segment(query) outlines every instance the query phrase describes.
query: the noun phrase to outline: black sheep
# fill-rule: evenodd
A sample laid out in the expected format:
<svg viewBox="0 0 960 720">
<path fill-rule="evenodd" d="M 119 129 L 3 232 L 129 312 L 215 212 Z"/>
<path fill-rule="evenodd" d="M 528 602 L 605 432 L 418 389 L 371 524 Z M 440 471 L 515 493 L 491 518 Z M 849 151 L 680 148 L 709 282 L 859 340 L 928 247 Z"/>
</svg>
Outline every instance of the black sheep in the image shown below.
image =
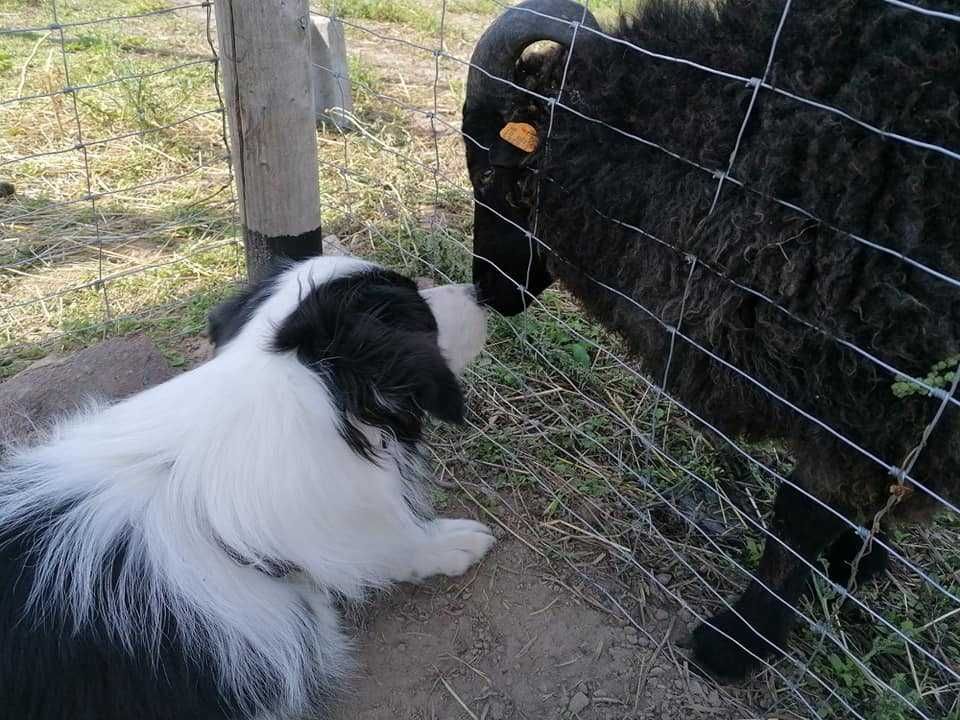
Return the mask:
<svg viewBox="0 0 960 720">
<path fill-rule="evenodd" d="M 749 441 L 777 438 L 790 444 L 798 463 L 778 492 L 770 530 L 812 564 L 826 554 L 832 579 L 845 584 L 862 541 L 853 529 L 792 483 L 865 528 L 890 501 L 884 520 L 927 521 L 941 505 L 926 489 L 955 504 L 960 500 L 960 418 L 948 372 L 960 362 L 960 163 L 953 156 L 960 148 L 960 23 L 923 15 L 879 0 L 795 1 L 787 15 L 765 83 L 840 110 L 879 128 L 941 147 L 927 148 L 890 138 L 833 113 L 761 87 L 737 144 L 755 89 L 746 79 L 763 77 L 785 5 L 771 0 L 721 0 L 717 3 L 649 0 L 610 34 L 647 50 L 727 72 L 734 78 L 646 54 L 590 31 L 597 21 L 571 0 L 529 0 L 496 21 L 478 42 L 470 72 L 463 121 L 468 167 L 475 194 L 474 279 L 485 302 L 506 315 L 517 313 L 558 277 L 594 317 L 624 337 L 652 377 L 662 381 L 673 328 L 678 326 L 666 390 L 725 434 Z M 753 580 L 730 611 L 699 627 L 693 637 L 697 662 L 717 676 L 742 677 L 776 646 L 785 648 L 795 613 Z M 811 579 L 809 567 L 777 543 L 768 541 L 756 575 L 794 607 Z M 883 568 L 887 552 L 877 543 L 859 566 L 859 582 Z M 940 363 L 939 392 L 906 383 L 889 368 L 923 379 Z M 920 454 L 911 455 L 943 403 L 945 409 Z M 536 13 L 580 21 L 571 58 L 566 57 L 575 27 Z M 882 460 L 880 465 L 805 414 Z M 940 9 L 960 13 L 959 0 L 941 0 Z M 540 39 L 559 43 L 539 52 L 529 46 Z M 896 473 L 899 465 L 924 488 Z M 718 191 L 719 172 L 731 170 Z"/>
</svg>

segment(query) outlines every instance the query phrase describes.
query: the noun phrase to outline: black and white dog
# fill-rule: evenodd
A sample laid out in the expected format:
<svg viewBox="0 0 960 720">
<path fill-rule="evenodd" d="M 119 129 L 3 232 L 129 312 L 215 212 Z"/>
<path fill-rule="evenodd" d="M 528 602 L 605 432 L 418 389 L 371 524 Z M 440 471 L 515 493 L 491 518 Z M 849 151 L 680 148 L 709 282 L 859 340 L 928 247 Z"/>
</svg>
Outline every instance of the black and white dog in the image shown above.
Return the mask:
<svg viewBox="0 0 960 720">
<path fill-rule="evenodd" d="M 42 442 L 10 451 L 0 467 L 0 717 L 20 720 L 272 720 L 318 716 L 351 662 L 334 603 L 340 598 L 358 598 L 366 589 L 438 574 L 457 576 L 486 554 L 495 540 L 486 526 L 470 520 L 430 519 L 420 444 L 426 414 L 451 423 L 463 420 L 464 398 L 456 376 L 479 353 L 485 340 L 485 316 L 469 286 L 447 286 L 419 292 L 411 280 L 375 265 L 351 258 L 318 258 L 286 266 L 213 311 L 209 327 L 218 352 L 212 360 L 161 385 L 110 406 L 97 404 L 56 426 Z"/>
</svg>

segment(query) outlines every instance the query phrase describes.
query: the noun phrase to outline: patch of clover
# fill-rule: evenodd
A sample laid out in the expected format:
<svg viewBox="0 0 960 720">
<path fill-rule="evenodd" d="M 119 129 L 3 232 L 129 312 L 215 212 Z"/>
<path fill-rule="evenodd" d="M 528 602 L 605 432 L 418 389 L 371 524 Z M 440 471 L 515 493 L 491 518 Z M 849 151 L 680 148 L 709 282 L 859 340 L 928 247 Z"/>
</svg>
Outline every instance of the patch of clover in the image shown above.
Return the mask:
<svg viewBox="0 0 960 720">
<path fill-rule="evenodd" d="M 960 371 L 960 353 L 935 364 L 927 375 L 921 380 L 926 386 L 938 389 L 948 389 L 954 380 L 956 373 Z M 931 394 L 928 389 L 913 379 L 902 379 L 892 383 L 891 390 L 896 398 L 904 398 L 915 395 L 927 396 Z"/>
</svg>

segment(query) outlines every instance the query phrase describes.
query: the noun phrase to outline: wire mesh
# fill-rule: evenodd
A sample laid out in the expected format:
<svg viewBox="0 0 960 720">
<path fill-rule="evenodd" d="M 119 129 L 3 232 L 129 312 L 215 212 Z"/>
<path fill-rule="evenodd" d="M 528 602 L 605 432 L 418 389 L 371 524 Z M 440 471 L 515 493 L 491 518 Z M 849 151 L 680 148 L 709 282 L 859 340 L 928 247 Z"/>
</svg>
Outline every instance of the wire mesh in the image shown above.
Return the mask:
<svg viewBox="0 0 960 720">
<path fill-rule="evenodd" d="M 682 269 L 682 288 L 673 317 L 576 257 L 557 252 L 554 220 L 538 203 L 543 191 L 585 197 L 584 187 L 541 172 L 528 229 L 475 196 L 464 165 L 464 146 L 490 149 L 461 129 L 466 73 L 470 68 L 546 109 L 544 153 L 556 160 L 555 126 L 572 120 L 606 133 L 614 149 L 641 146 L 698 174 L 713 185 L 707 215 L 723 213 L 722 197 L 753 195 L 774 213 L 785 213 L 938 284 L 947 297 L 960 293 L 959 273 L 863 229 L 847 226 L 819 208 L 773 192 L 737 169 L 758 115 L 771 98 L 918 154 L 922 162 L 960 162 L 959 137 L 920 137 L 780 84 L 774 71 L 798 3 L 780 1 L 761 65 L 749 74 L 639 45 L 613 21 L 622 3 L 594 0 L 585 6 L 603 20 L 601 30 L 575 20 L 556 91 L 548 94 L 470 64 L 479 33 L 502 12 L 527 13 L 552 23 L 555 17 L 492 0 L 314 1 L 312 12 L 346 28 L 354 106 L 348 129 L 325 127 L 318 133 L 324 227 L 354 252 L 439 281 L 470 281 L 472 208 L 480 206 L 523 234 L 529 247 L 578 272 L 593 291 L 657 325 L 668 339 L 662 370 L 654 376 L 625 340 L 588 321 L 568 292 L 552 286 L 518 319 L 496 318 L 488 349 L 466 378 L 474 407 L 465 431 L 441 431 L 433 453 L 442 479 L 556 571 L 569 591 L 645 636 L 649 645 L 636 653 L 636 690 L 616 717 L 640 717 L 644 699 L 659 694 L 661 717 L 960 718 L 960 511 L 957 497 L 933 491 L 917 466 L 924 454 L 948 452 L 936 430 L 958 412 L 956 357 L 937 372 L 919 376 L 872 344 L 851 339 L 827 315 L 812 316 L 771 290 L 725 266 L 722 257 L 694 253 L 667 232 L 586 202 L 587 211 L 639 247 L 649 244 L 670 253 Z M 6 375 L 33 359 L 36 345 L 70 347 L 107 333 L 147 326 L 190 335 L 202 322 L 203 309 L 242 271 L 210 3 L 106 5 L 53 0 L 14 15 L 0 30 L 0 124 L 0 180 L 11 180 L 17 193 L 0 201 L 0 372 Z M 937 401 L 906 457 L 889 457 L 726 355 L 690 330 L 691 293 L 704 283 L 727 289 L 855 356 L 876 374 L 878 387 L 899 386 Z M 719 164 L 688 155 L 669 133 L 650 134 L 615 124 L 578 103 L 575 64 L 599 42 L 658 65 L 666 78 L 681 71 L 746 91 L 734 141 Z M 890 477 L 891 497 L 862 523 L 806 489 L 793 474 L 799 460 L 784 443 L 747 443 L 678 393 L 680 355 L 701 355 L 780 409 L 797 426 L 829 437 L 860 462 L 877 466 Z M 790 488 L 860 539 L 855 566 L 876 546 L 890 554 L 889 570 L 872 585 L 838 584 L 817 558 L 806 557 L 781 536 L 771 514 L 778 488 Z M 648 672 L 659 654 L 668 654 L 688 671 L 697 663 L 682 641 L 700 622 L 717 629 L 756 660 L 761 672 L 740 684 L 668 687 Z M 750 581 L 764 588 L 798 626 L 787 640 L 750 648 L 716 624 L 716 612 L 739 612 L 734 600 Z M 774 587 L 757 571 L 764 545 L 799 563 L 814 579 L 801 602 Z M 882 535 L 882 521 L 906 495 L 922 493 L 941 511 L 939 521 Z M 956 5 L 882 0 L 874 8 L 896 7 L 905 22 L 928 22 L 940 32 L 958 32 Z M 657 619 L 650 608 L 669 608 L 668 619 Z M 738 475 L 730 457 L 749 471 Z"/>
<path fill-rule="evenodd" d="M 690 623 L 710 623 L 718 609 L 736 611 L 733 601 L 749 581 L 764 585 L 756 566 L 764 542 L 794 556 L 816 579 L 815 592 L 801 603 L 764 586 L 795 617 L 799 629 L 775 654 L 760 654 L 761 674 L 726 694 L 713 716 L 802 717 L 955 717 L 959 710 L 960 672 L 953 657 L 960 605 L 956 556 L 946 557 L 940 548 L 956 543 L 958 498 L 933 491 L 915 471 L 922 452 L 944 452 L 943 440 L 930 444 L 937 425 L 958 406 L 956 371 L 919 378 L 880 353 L 743 279 L 712 256 L 697 256 L 659 231 L 583 203 L 605 222 L 630 231 L 630 238 L 663 246 L 685 263 L 685 289 L 709 276 L 858 356 L 889 384 L 906 383 L 936 399 L 937 405 L 907 458 L 883 457 L 684 330 L 687 291 L 679 299 L 679 314 L 668 321 L 640 298 L 597 274 L 577 257 L 563 256 L 544 234 L 537 205 L 526 228 L 474 196 L 462 159 L 463 145 L 489 150 L 481 139 L 464 134 L 459 125 L 466 70 L 471 68 L 545 108 L 542 152 L 548 155 L 558 112 L 607 129 L 623 143 L 639 143 L 715 180 L 711 214 L 722 192 L 749 193 L 833 233 L 837 242 L 850 242 L 889 257 L 943 284 L 948 295 L 959 287 L 956 274 L 737 177 L 737 158 L 759 104 L 772 94 L 882 138 L 956 162 L 956 137 L 917 138 L 779 85 L 771 79 L 781 32 L 791 21 L 791 2 L 782 2 L 765 65 L 753 77 L 639 46 L 611 28 L 612 9 L 599 2 L 604 29 L 573 21 L 571 46 L 552 94 L 470 65 L 472 48 L 481 30 L 502 12 L 523 12 L 558 21 L 533 9 L 512 10 L 496 0 L 480 4 L 447 0 L 415 6 L 404 30 L 354 2 L 314 3 L 315 14 L 339 20 L 347 29 L 357 133 L 322 137 L 323 211 L 349 247 L 441 281 L 467 281 L 475 251 L 470 242 L 470 209 L 474 203 L 521 232 L 557 265 L 570 264 L 600 295 L 609 294 L 658 325 L 670 338 L 664 372 L 651 380 L 621 339 L 585 321 L 565 291 L 548 289 L 520 319 L 497 319 L 491 348 L 467 379 L 478 407 L 467 438 L 451 437 L 435 457 L 459 488 L 532 549 L 565 566 L 581 588 L 616 617 L 649 634 L 650 625 L 630 583 L 643 585 L 660 601 L 681 609 Z M 875 522 L 862 525 L 803 488 L 790 473 L 797 461 L 782 444 L 746 444 L 671 393 L 671 365 L 676 346 L 703 355 L 764 393 L 811 428 L 818 429 L 889 475 L 891 484 L 925 493 L 943 512 L 940 522 L 889 538 L 880 534 L 882 517 L 900 501 L 892 489 L 888 505 L 870 509 Z M 617 127 L 572 101 L 567 71 L 584 36 L 617 45 L 651 60 L 745 86 L 749 93 L 735 142 L 723 166 L 710 166 L 630 127 Z M 854 566 L 876 545 L 888 551 L 892 566 L 877 585 L 837 584 L 818 560 L 802 556 L 771 526 L 769 513 L 778 486 L 790 486 L 843 523 L 862 540 Z M 887 3 L 930 22 L 954 23 L 954 12 L 893 1 Z M 752 469 L 748 479 L 728 477 L 722 455 L 730 452 Z M 606 568 L 575 562 L 578 546 L 601 548 Z M 578 468 L 585 478 L 571 478 L 556 465 Z M 540 173 L 537 186 L 564 181 Z M 492 415 L 508 426 L 507 431 L 484 419 Z M 582 183 L 560 192 L 584 193 Z M 610 575 L 623 582 L 611 591 Z"/>
<path fill-rule="evenodd" d="M 0 19 L 0 175 L 14 192 L 0 201 L 0 377 L 9 376 L 50 351 L 69 349 L 114 332 L 146 331 L 160 338 L 195 333 L 203 325 L 202 309 L 188 298 L 198 292 L 211 297 L 222 295 L 242 271 L 237 242 L 236 204 L 226 141 L 211 2 L 80 3 L 64 0 L 6 7 Z M 198 307 L 192 314 L 172 310 L 185 305 Z"/>
</svg>

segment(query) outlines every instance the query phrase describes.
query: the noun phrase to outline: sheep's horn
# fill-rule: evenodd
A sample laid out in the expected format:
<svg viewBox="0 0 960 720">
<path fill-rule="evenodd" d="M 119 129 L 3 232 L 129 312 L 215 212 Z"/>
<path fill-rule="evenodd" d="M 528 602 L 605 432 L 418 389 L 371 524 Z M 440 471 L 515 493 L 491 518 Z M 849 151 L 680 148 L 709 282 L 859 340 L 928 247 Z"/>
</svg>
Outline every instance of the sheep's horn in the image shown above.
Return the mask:
<svg viewBox="0 0 960 720">
<path fill-rule="evenodd" d="M 512 80 L 514 67 L 525 48 L 537 41 L 549 40 L 569 48 L 574 29 L 569 22 L 577 21 L 588 27 L 600 29 L 596 19 L 584 6 L 572 0 L 526 0 L 505 10 L 484 32 L 474 50 L 468 75 L 466 96 L 469 102 L 475 101 L 478 106 L 504 99 L 512 94 L 510 86 L 489 77 L 484 71 L 495 77 Z M 580 32 L 577 39 L 578 45 L 584 38 Z"/>
</svg>

